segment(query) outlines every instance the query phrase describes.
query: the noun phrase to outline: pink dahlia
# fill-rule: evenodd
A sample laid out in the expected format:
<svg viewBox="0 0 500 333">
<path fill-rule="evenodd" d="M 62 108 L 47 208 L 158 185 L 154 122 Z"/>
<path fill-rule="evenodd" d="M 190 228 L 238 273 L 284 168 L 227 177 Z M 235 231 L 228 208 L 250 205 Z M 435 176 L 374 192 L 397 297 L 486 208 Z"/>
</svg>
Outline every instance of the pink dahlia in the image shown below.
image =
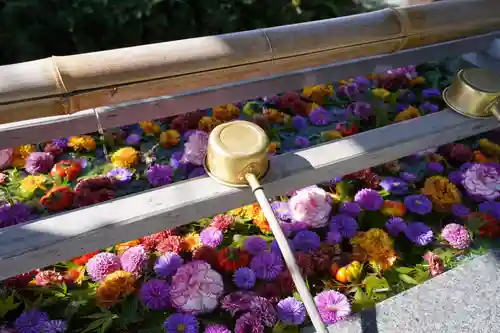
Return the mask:
<svg viewBox="0 0 500 333">
<path fill-rule="evenodd" d="M 470 235 L 467 229 L 463 226 L 459 224 L 455 223 L 450 223 L 445 226 L 442 230 L 441 235 L 453 248 L 460 249 L 465 249 L 470 246 L 471 240 Z"/>
<path fill-rule="evenodd" d="M 221 214 L 212 218 L 212 220 L 210 224 L 210 226 L 214 227 L 224 232 L 231 227 L 235 220 L 234 219 L 231 215 Z"/>
<path fill-rule="evenodd" d="M 289 201 L 290 212 L 293 220 L 299 222 L 304 222 L 315 228 L 324 226 L 327 224 L 332 208 L 331 203 L 331 199 L 327 192 L 316 186 L 311 186 L 298 191 L 295 194 Z"/>
<path fill-rule="evenodd" d="M 165 253 L 170 252 L 180 253 L 182 250 L 183 245 L 183 241 L 182 237 L 173 235 L 165 238 L 160 242 L 156 245 L 156 250 L 161 253 Z"/>
<path fill-rule="evenodd" d="M 208 141 L 208 134 L 205 132 L 196 130 L 189 137 L 187 141 L 184 146 L 184 153 L 182 159 L 184 163 L 190 163 L 196 165 L 203 165 L 204 159 L 207 151 Z"/>
<path fill-rule="evenodd" d="M 112 273 L 121 269 L 121 265 L 119 257 L 112 253 L 107 252 L 103 252 L 96 255 L 89 260 L 86 265 L 87 271 L 92 280 L 96 282 L 102 282 L 108 274 Z"/>
<path fill-rule="evenodd" d="M 143 245 L 146 250 L 150 251 L 154 250 L 159 243 L 168 237 L 172 235 L 172 231 L 168 229 L 151 235 L 145 236 L 140 238 L 141 245 Z"/>
<path fill-rule="evenodd" d="M 332 324 L 338 321 L 342 320 L 346 317 L 351 313 L 351 307 L 347 298 L 344 294 L 333 290 L 328 290 L 320 293 L 315 296 L 314 299 L 322 320 L 323 320 L 325 324 Z"/>
<path fill-rule="evenodd" d="M 138 245 L 128 249 L 121 255 L 120 259 L 121 265 L 123 270 L 135 274 L 133 275 L 139 276 L 142 272 L 146 265 L 148 261 L 149 257 L 148 253 L 142 245 Z"/>
<path fill-rule="evenodd" d="M 40 271 L 35 277 L 35 282 L 37 286 L 43 286 L 62 283 L 64 279 L 64 277 L 59 273 L 53 270 L 46 270 L 44 271 Z"/>
<path fill-rule="evenodd" d="M 174 307 L 181 311 L 197 314 L 211 312 L 217 307 L 219 298 L 224 292 L 224 286 L 222 277 L 219 273 L 212 269 L 210 265 L 203 261 L 192 261 L 180 267 L 173 277 L 170 292 L 171 300 Z"/>
</svg>

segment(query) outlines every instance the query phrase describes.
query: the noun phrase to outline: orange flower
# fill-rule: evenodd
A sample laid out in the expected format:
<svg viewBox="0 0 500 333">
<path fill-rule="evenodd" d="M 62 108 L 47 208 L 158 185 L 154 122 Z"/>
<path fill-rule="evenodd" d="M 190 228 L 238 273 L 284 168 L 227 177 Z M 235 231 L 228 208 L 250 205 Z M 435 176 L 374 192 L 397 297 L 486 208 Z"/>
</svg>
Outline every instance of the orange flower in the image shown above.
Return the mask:
<svg viewBox="0 0 500 333">
<path fill-rule="evenodd" d="M 381 213 L 387 216 L 403 217 L 406 213 L 407 211 L 406 207 L 403 203 L 398 201 L 386 200 L 381 210 Z"/>
<path fill-rule="evenodd" d="M 422 189 L 422 193 L 430 198 L 436 211 L 441 212 L 447 212 L 451 211 L 452 204 L 461 203 L 461 196 L 460 192 L 454 184 L 450 182 L 447 178 L 440 176 L 433 176 L 425 180 L 424 185 Z"/>
<path fill-rule="evenodd" d="M 202 246 L 199 234 L 195 233 L 190 233 L 183 237 L 183 242 L 182 247 L 183 245 L 183 250 L 187 252 L 191 252 Z"/>
<path fill-rule="evenodd" d="M 95 251 L 76 258 L 72 259 L 72 262 L 78 265 L 85 265 L 88 261 L 89 260 L 100 252 L 101 251 Z"/>
<path fill-rule="evenodd" d="M 425 84 L 426 81 L 424 77 L 420 76 L 413 79 L 412 79 L 409 81 L 410 85 L 414 86 L 415 85 L 420 85 Z"/>
<path fill-rule="evenodd" d="M 285 117 L 288 116 L 284 113 L 278 111 L 278 110 L 271 108 L 267 109 L 265 109 L 264 114 L 264 115 L 268 120 L 268 121 L 281 124 L 285 122 Z"/>
<path fill-rule="evenodd" d="M 222 121 L 229 121 L 238 117 L 239 117 L 240 113 L 240 109 L 236 106 L 233 104 L 225 104 L 227 105 L 222 105 L 214 108 L 212 109 L 213 117 L 214 117 Z"/>
<path fill-rule="evenodd" d="M 115 245 L 115 250 L 118 255 L 119 255 L 123 254 L 126 250 L 134 246 L 136 246 L 140 244 L 140 242 L 138 239 L 130 241 L 121 243 Z"/>
<path fill-rule="evenodd" d="M 169 148 L 178 145 L 180 141 L 180 136 L 179 132 L 173 129 L 172 129 L 165 131 L 160 134 L 160 138 L 159 142 L 162 147 L 165 148 Z"/>
<path fill-rule="evenodd" d="M 124 298 L 134 292 L 136 288 L 135 287 L 136 279 L 132 273 L 123 271 L 115 271 L 107 276 L 98 288 L 97 287 L 96 294 L 97 304 L 105 308 L 109 308 L 118 303 L 120 299 Z"/>
<path fill-rule="evenodd" d="M 274 141 L 270 143 L 268 147 L 268 152 L 271 153 L 276 153 L 276 152 L 280 147 L 280 142 L 279 142 Z"/>
<path fill-rule="evenodd" d="M 420 112 L 415 107 L 411 106 L 397 114 L 394 120 L 394 122 L 399 122 L 409 120 L 418 117 L 420 117 Z"/>
<path fill-rule="evenodd" d="M 209 133 L 210 132 L 217 126 L 222 123 L 222 121 L 214 117 L 204 116 L 199 120 L 198 127 L 199 130 L 204 131 Z"/>
<path fill-rule="evenodd" d="M 85 277 L 85 266 L 77 266 L 79 267 L 72 268 L 68 270 L 64 276 L 64 280 L 69 283 L 71 283 L 77 285 L 81 285 Z"/>
<path fill-rule="evenodd" d="M 473 153 L 474 161 L 480 163 L 485 163 L 489 162 L 489 159 L 480 151 L 474 151 Z"/>
</svg>

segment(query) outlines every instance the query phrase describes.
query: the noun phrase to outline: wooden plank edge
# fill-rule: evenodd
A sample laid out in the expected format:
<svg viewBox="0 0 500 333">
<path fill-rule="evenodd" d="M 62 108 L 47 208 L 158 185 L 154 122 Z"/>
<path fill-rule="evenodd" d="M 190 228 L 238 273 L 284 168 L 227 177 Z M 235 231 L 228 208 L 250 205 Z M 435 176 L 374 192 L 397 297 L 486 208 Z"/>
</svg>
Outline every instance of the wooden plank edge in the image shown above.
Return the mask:
<svg viewBox="0 0 500 333">
<path fill-rule="evenodd" d="M 21 225 L 0 229 L 0 279 L 65 260 L 118 243 L 163 230 L 180 226 L 196 220 L 256 201 L 248 189 L 237 189 L 225 187 L 206 177 L 197 179 L 181 182 L 103 203 L 95 206 L 77 210 Z M 491 130 L 500 125 L 496 120 L 479 120 L 466 118 L 449 110 L 366 132 L 340 140 L 293 153 L 284 154 L 271 159 L 271 171 L 264 181 L 264 186 L 268 196 L 274 196 L 296 189 L 400 158 L 415 152 Z"/>
</svg>

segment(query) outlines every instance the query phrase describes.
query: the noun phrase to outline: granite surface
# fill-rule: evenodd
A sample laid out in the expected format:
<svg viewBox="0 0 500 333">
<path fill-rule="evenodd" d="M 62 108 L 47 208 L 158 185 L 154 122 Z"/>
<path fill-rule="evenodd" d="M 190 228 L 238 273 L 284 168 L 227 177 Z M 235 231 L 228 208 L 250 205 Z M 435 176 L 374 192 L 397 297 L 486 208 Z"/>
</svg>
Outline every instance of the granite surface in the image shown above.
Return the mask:
<svg viewBox="0 0 500 333">
<path fill-rule="evenodd" d="M 424 283 L 378 304 L 375 308 L 361 313 L 343 322 L 331 326 L 327 329 L 333 333 L 463 333 L 496 333 L 500 331 L 500 251 L 492 251 Z M 314 328 L 306 328 L 302 333 L 314 333 Z"/>
</svg>

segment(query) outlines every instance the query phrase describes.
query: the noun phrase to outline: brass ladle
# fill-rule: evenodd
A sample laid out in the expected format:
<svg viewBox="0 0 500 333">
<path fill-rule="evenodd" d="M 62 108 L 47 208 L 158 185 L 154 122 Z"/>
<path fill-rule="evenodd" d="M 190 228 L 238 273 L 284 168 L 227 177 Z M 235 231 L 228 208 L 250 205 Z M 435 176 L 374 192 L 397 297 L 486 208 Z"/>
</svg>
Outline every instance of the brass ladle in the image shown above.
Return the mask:
<svg viewBox="0 0 500 333">
<path fill-rule="evenodd" d="M 269 140 L 263 129 L 254 123 L 245 121 L 233 121 L 216 126 L 209 136 L 208 148 L 204 166 L 209 176 L 218 182 L 231 187 L 250 187 L 259 203 L 279 246 L 286 264 L 315 329 L 319 333 L 328 333 L 304 279 L 296 262 L 295 257 L 267 199 L 259 181 L 267 172 L 269 168 L 268 148 Z"/>
<path fill-rule="evenodd" d="M 452 84 L 443 91 L 443 99 L 450 108 L 459 113 L 465 116 L 473 118 L 485 118 L 496 117 L 500 122 L 500 77 L 484 69 L 477 68 L 464 69 L 459 71 L 452 82 Z"/>
</svg>

